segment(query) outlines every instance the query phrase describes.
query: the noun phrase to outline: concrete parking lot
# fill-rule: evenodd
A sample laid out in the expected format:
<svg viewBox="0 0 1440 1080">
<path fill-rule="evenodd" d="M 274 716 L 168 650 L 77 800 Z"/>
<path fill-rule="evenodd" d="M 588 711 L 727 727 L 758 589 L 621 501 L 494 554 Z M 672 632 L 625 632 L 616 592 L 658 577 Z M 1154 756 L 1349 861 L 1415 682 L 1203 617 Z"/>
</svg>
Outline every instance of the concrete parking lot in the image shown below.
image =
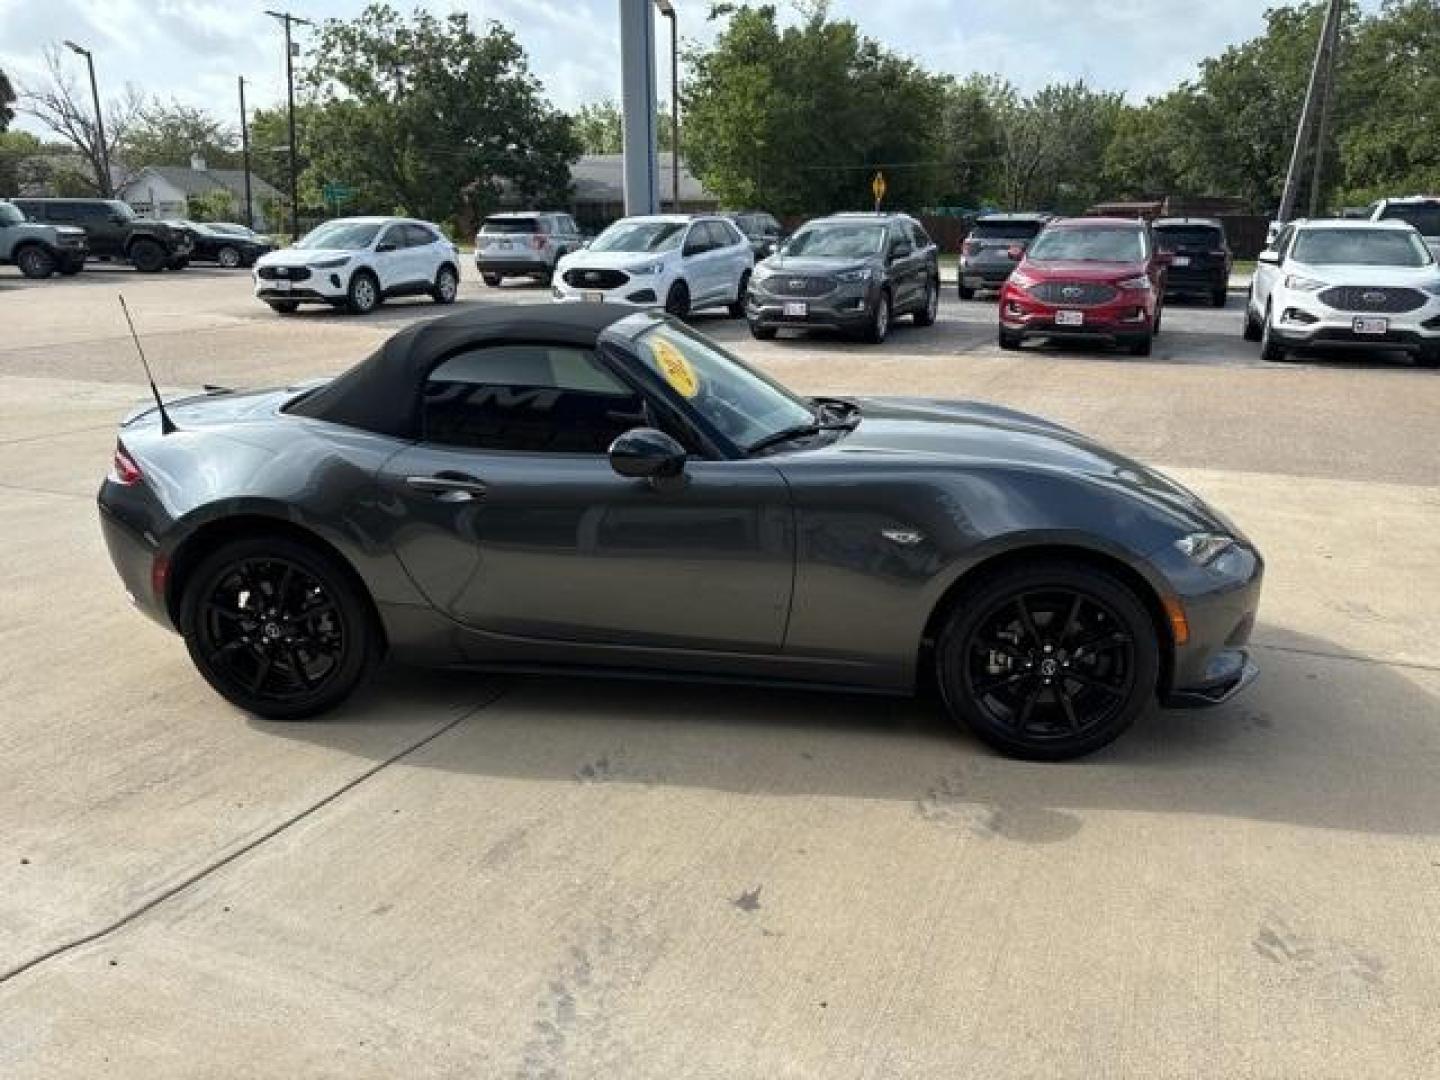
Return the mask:
<svg viewBox="0 0 1440 1080">
<path fill-rule="evenodd" d="M 0 550 L 0 1071 L 5 1078 L 110 1077 L 1434 1077 L 1440 1069 L 1440 627 L 1440 372 L 1340 356 L 1266 366 L 1240 337 L 1240 306 L 1171 305 L 1152 359 L 1053 347 L 1003 354 L 994 346 L 994 303 L 946 299 L 934 328 L 899 326 L 881 348 L 819 338 L 753 342 L 740 322 L 704 314 L 695 323 L 801 391 L 973 397 L 1044 413 L 1175 474 L 1236 518 L 1270 560 L 1256 648 L 1264 674 L 1249 694 L 1211 712 L 1158 712 L 1101 755 L 1058 767 L 1005 761 L 946 724 L 927 701 L 389 671 L 360 698 L 324 722 L 285 726 L 248 719 L 208 691 L 176 639 L 130 610 L 98 536 L 93 499 L 122 413 L 146 392 L 115 296 L 123 288 L 162 386 L 255 385 L 341 371 L 402 325 L 437 313 L 429 302 L 397 302 L 362 320 L 318 309 L 281 319 L 249 297 L 248 274 L 201 269 L 150 277 L 97 265 L 76 279 L 34 283 L 0 270 Z M 470 275 L 461 304 L 543 301 L 539 288 L 483 289 Z"/>
</svg>

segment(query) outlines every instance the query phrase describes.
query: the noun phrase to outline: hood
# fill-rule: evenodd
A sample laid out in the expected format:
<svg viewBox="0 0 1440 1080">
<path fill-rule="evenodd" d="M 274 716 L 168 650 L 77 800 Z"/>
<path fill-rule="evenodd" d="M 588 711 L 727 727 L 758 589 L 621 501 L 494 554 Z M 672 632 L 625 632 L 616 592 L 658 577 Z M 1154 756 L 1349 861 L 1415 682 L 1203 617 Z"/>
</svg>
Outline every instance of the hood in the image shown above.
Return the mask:
<svg viewBox="0 0 1440 1080">
<path fill-rule="evenodd" d="M 1440 281 L 1440 269 L 1434 264 L 1416 268 L 1390 266 L 1316 265 L 1295 261 L 1287 264 L 1284 274 L 1310 278 L 1331 285 L 1353 285 L 1434 288 Z"/>
<path fill-rule="evenodd" d="M 1145 264 L 1124 262 L 1062 261 L 1035 260 L 1027 257 L 1019 263 L 1020 270 L 1045 280 L 1060 279 L 1075 281 L 1110 283 L 1124 278 L 1137 276 L 1146 272 Z"/>
<path fill-rule="evenodd" d="M 596 251 L 592 249 L 583 249 L 565 256 L 561 260 L 561 265 L 566 268 L 576 267 L 583 268 L 628 270 L 634 267 L 666 261 L 678 254 L 678 249 L 660 252 L 642 252 Z"/>
<path fill-rule="evenodd" d="M 817 456 L 896 455 L 918 464 L 997 467 L 1048 472 L 1073 477 L 1162 507 L 1184 527 L 1192 530 L 1221 529 L 1239 537 L 1232 524 L 1187 489 L 1160 473 L 1067 428 L 1031 415 L 987 403 L 907 398 L 861 398 L 862 421 L 851 433 L 813 454 Z"/>
<path fill-rule="evenodd" d="M 853 269 L 862 269 L 871 264 L 868 260 L 851 257 L 841 257 L 787 256 L 777 254 L 762 261 L 757 267 L 776 274 L 790 274 L 816 276 L 831 275 Z"/>
<path fill-rule="evenodd" d="M 361 253 L 353 250 L 331 249 L 305 249 L 290 247 L 268 252 L 257 261 L 257 266 L 293 266 L 306 265 L 337 258 L 351 258 Z"/>
</svg>

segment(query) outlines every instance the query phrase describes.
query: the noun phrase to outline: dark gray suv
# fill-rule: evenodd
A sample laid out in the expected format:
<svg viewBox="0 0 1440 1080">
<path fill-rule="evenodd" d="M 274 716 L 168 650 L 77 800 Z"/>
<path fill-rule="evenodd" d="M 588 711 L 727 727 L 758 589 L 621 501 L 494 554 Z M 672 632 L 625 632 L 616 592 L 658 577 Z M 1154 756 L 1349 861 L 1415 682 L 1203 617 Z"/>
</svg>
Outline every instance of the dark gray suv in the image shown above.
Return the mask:
<svg viewBox="0 0 1440 1080">
<path fill-rule="evenodd" d="M 958 271 L 959 296 L 963 300 L 973 299 L 978 290 L 999 289 L 1004 285 L 1028 247 L 1052 216 L 1044 213 L 996 213 L 980 216 L 962 245 Z"/>
<path fill-rule="evenodd" d="M 811 221 L 796 231 L 775 254 L 755 265 L 746 296 L 745 311 L 752 335 L 761 340 L 773 338 L 780 327 L 838 329 L 874 343 L 883 342 L 895 317 L 910 314 L 918 326 L 930 326 L 937 316 L 940 286 L 937 248 L 918 221 L 901 213 L 843 213 Z"/>
</svg>

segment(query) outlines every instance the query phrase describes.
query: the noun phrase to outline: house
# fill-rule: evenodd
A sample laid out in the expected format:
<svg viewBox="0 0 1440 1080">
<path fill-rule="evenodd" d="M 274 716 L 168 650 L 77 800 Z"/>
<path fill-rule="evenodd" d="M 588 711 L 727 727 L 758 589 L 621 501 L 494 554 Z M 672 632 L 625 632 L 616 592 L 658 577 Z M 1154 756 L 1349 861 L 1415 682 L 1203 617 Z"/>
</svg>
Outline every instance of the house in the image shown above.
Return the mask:
<svg viewBox="0 0 1440 1080">
<path fill-rule="evenodd" d="M 236 221 L 244 221 L 244 171 L 236 169 L 209 169 L 203 157 L 194 154 L 189 167 L 157 165 L 142 166 L 117 187 L 117 196 L 130 205 L 140 217 L 160 219 L 190 217 L 189 203 L 191 198 L 207 198 L 218 195 L 232 207 L 229 216 Z M 265 211 L 267 203 L 274 209 L 283 199 L 282 193 L 251 171 L 251 216 L 253 228 L 267 232 L 275 223 L 267 221 Z"/>
<path fill-rule="evenodd" d="M 572 195 L 567 207 L 543 208 L 568 210 L 584 230 L 597 232 L 624 215 L 623 154 L 585 154 L 571 166 Z M 705 188 L 681 161 L 680 169 L 680 202 L 682 212 L 707 212 L 719 209 L 719 200 Z M 660 183 L 660 209 L 664 212 L 672 212 L 672 154 L 661 151 L 658 155 Z M 512 185 L 505 181 L 502 185 L 501 206 L 505 209 L 528 209 L 533 207 L 515 193 Z"/>
</svg>

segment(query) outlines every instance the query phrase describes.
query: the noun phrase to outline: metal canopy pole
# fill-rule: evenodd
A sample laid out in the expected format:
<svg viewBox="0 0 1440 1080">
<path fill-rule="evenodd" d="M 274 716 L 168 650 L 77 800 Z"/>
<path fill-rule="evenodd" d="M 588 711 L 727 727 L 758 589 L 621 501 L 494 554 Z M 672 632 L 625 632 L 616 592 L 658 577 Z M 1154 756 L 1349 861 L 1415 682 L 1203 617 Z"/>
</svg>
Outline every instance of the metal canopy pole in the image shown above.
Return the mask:
<svg viewBox="0 0 1440 1080">
<path fill-rule="evenodd" d="M 1293 147 L 1280 207 L 1277 218 L 1282 223 L 1290 221 L 1293 217 L 1298 196 L 1298 190 L 1307 137 L 1311 129 L 1318 102 L 1319 86 L 1327 49 L 1333 27 L 1338 26 L 1343 0 L 1330 0 L 1318 43 L 1306 96 Z"/>
<path fill-rule="evenodd" d="M 656 93 L 654 63 L 654 25 L 652 0 L 619 0 L 621 40 L 625 213 L 629 215 L 654 214 L 659 207 L 659 171 L 656 150 Z"/>
</svg>

